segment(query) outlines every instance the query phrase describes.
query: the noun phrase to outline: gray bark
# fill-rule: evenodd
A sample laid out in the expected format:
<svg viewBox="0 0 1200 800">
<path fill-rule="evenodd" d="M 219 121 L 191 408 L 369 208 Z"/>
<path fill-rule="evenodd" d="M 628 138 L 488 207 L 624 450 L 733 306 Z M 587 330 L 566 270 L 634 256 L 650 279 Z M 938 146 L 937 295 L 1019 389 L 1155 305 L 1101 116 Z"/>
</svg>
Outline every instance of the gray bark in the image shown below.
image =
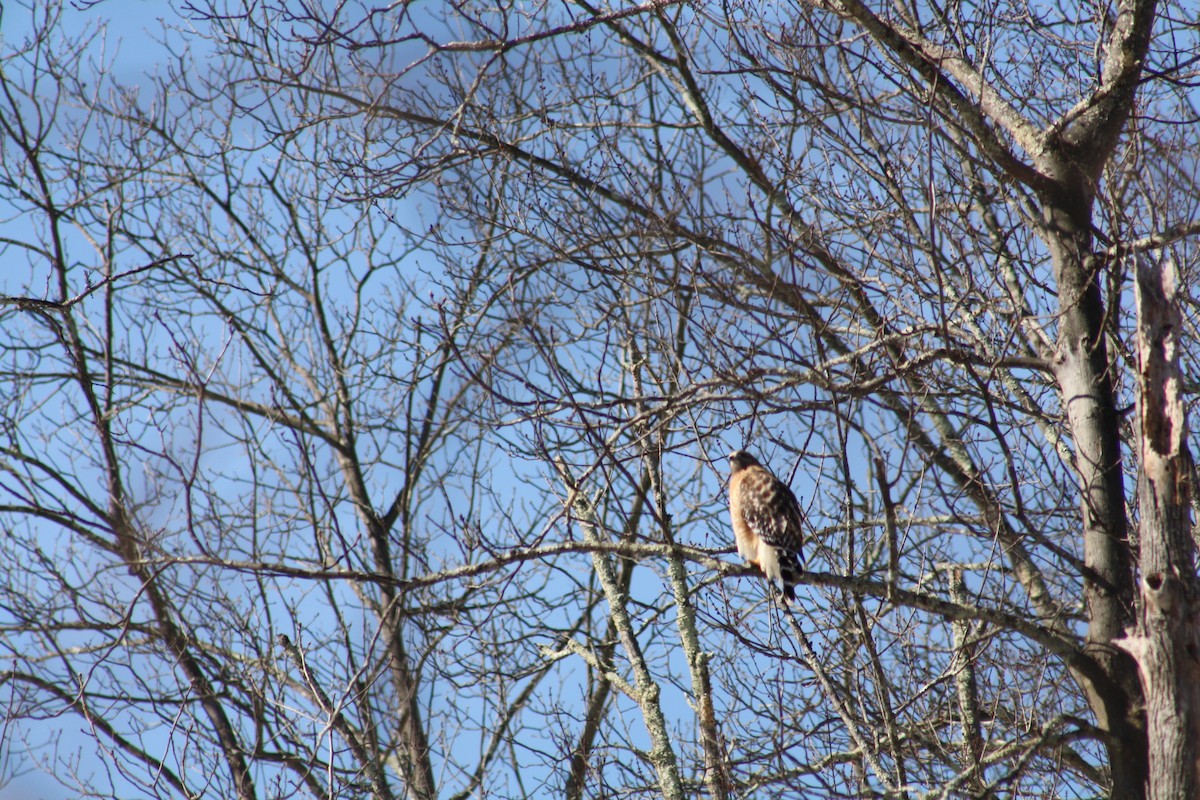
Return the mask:
<svg viewBox="0 0 1200 800">
<path fill-rule="evenodd" d="M 1137 660 L 1146 704 L 1149 773 L 1148 796 L 1152 798 L 1195 797 L 1200 786 L 1197 765 L 1200 737 L 1200 633 L 1197 626 L 1197 582 L 1194 544 L 1191 537 L 1190 504 L 1192 464 L 1186 441 L 1187 423 L 1181 392 L 1178 342 L 1183 326 L 1176 296 L 1177 276 L 1173 262 L 1165 259 L 1156 265 L 1141 260 L 1137 267 L 1139 406 L 1141 470 L 1139 476 L 1141 607 L 1136 631 L 1119 645 Z"/>
</svg>

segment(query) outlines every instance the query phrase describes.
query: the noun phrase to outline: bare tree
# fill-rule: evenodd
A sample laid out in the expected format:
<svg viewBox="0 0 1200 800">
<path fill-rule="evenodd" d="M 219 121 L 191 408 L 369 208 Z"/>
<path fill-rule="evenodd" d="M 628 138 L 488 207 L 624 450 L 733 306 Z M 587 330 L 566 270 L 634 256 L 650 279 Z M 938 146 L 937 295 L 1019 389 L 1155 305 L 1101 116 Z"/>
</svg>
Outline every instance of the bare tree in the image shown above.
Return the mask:
<svg viewBox="0 0 1200 800">
<path fill-rule="evenodd" d="M 196 33 L 168 33 L 175 64 L 139 95 L 91 68 L 96 42 L 63 40 L 51 9 L 26 45 L 9 46 L 1 70 L 4 198 L 25 233 L 4 236 L 7 257 L 28 265 L 4 284 L 5 373 L 14 387 L 3 413 L 4 556 L 19 565 L 2 585 L 7 726 L 32 756 L 56 734 L 34 723 L 67 714 L 85 719 L 107 773 L 78 773 L 81 790 L 116 794 L 345 797 L 604 796 L 1187 796 L 1196 789 L 1195 570 L 1187 428 L 1194 335 L 1194 24 L 1170 7 L 1136 0 L 1080 11 L 1010 5 L 646 1 L 624 5 L 195 3 L 184 10 Z M 727 451 L 749 445 L 798 491 L 812 532 L 801 604 L 786 612 L 734 557 L 722 495 Z"/>
<path fill-rule="evenodd" d="M 470 572 L 522 518 L 509 516 L 483 477 L 496 467 L 497 454 L 480 448 L 478 407 L 484 396 L 449 372 L 455 339 L 484 335 L 493 324 L 472 316 L 483 299 L 466 284 L 426 279 L 405 262 L 424 247 L 421 239 L 341 201 L 335 175 L 308 168 L 342 146 L 329 128 L 246 152 L 229 148 L 239 130 L 228 105 L 196 99 L 213 88 L 187 70 L 167 79 L 147 101 L 86 70 L 93 42 L 63 40 L 48 18 L 4 65 L 5 186 L 24 234 L 5 238 L 7 261 L 27 265 L 4 302 L 6 400 L 3 454 L 7 573 L 4 590 L 6 716 L 33 758 L 55 746 L 58 732 L 16 722 L 75 715 L 95 740 L 95 751 L 48 765 L 74 791 L 123 794 L 133 785 L 150 795 L 257 797 L 302 792 L 318 796 L 433 797 L 449 786 L 469 795 L 499 755 L 519 707 L 546 672 L 532 650 L 504 648 L 510 620 L 554 600 L 514 585 L 510 574 Z M 497 743 L 469 756 L 450 731 L 485 730 Z M 456 704 L 436 703 L 439 726 L 430 728 L 430 700 L 450 695 Z M 550 562 L 522 569 L 535 587 Z M 98 754 L 111 772 L 89 766 Z"/>
</svg>

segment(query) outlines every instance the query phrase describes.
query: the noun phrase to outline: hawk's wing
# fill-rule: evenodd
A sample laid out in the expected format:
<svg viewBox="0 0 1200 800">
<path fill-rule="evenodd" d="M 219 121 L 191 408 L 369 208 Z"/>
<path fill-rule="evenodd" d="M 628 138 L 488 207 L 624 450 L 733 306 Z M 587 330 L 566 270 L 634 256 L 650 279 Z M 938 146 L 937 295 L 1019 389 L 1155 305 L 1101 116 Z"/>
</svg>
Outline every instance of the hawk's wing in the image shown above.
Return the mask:
<svg viewBox="0 0 1200 800">
<path fill-rule="evenodd" d="M 750 468 L 740 485 L 740 507 L 744 520 L 751 531 L 765 543 L 796 557 L 800 557 L 803 541 L 803 527 L 801 511 L 795 496 L 788 486 L 762 467 Z"/>
</svg>

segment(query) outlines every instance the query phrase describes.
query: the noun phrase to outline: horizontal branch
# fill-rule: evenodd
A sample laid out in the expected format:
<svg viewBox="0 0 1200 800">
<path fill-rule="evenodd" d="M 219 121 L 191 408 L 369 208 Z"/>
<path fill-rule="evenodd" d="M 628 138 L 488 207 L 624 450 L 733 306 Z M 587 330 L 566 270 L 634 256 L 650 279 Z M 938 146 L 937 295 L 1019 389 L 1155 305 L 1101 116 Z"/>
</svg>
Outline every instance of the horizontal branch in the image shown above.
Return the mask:
<svg viewBox="0 0 1200 800">
<path fill-rule="evenodd" d="M 141 266 L 129 269 L 103 278 L 72 297 L 57 301 L 21 296 L 0 295 L 0 306 L 14 306 L 20 310 L 45 312 L 52 311 L 61 312 L 69 309 L 100 289 L 125 278 L 155 269 L 173 262 L 192 258 L 192 253 L 182 253 L 162 258 Z"/>
<path fill-rule="evenodd" d="M 610 23 L 648 12 L 657 12 L 669 6 L 684 4 L 688 0 L 651 0 L 642 4 L 606 12 L 541 31 L 508 39 L 489 39 L 465 41 L 454 41 L 441 43 L 429 42 L 433 49 L 440 52 L 460 51 L 471 52 L 505 52 L 522 45 L 531 44 L 565 34 L 584 32 L 596 26 Z"/>
<path fill-rule="evenodd" d="M 709 549 L 679 544 L 565 541 L 526 548 L 516 548 L 486 561 L 464 565 L 407 579 L 401 579 L 369 571 L 296 566 L 260 561 L 229 561 L 203 556 L 164 557 L 146 559 L 143 565 L 156 569 L 190 565 L 208 565 L 243 573 L 321 581 L 345 581 L 389 586 L 405 592 L 441 584 L 467 580 L 499 571 L 510 566 L 572 554 L 607 554 L 641 560 L 670 558 L 673 554 L 726 578 L 758 573 L 750 567 L 721 560 L 718 555 L 732 552 L 733 548 Z M 980 620 L 1019 634 L 1043 646 L 1048 651 L 1069 660 L 1079 657 L 1082 651 L 1078 642 L 1019 615 L 979 605 L 949 601 L 932 595 L 896 587 L 887 582 L 827 573 L 805 572 L 799 583 L 888 600 L 895 605 L 927 612 L 947 620 Z"/>
<path fill-rule="evenodd" d="M 1107 247 L 1106 254 L 1111 257 L 1119 257 L 1164 248 L 1184 239 L 1200 235 L 1200 220 L 1171 226 L 1163 230 L 1129 242 L 1120 242 Z"/>
</svg>

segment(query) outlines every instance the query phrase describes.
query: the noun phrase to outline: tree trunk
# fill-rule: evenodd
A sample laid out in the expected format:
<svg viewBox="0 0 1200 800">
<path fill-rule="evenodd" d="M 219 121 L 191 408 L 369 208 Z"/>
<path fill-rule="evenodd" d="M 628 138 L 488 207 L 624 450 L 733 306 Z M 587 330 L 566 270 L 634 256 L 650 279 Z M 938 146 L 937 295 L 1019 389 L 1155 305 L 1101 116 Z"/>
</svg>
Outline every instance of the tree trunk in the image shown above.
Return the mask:
<svg viewBox="0 0 1200 800">
<path fill-rule="evenodd" d="M 1138 489 L 1140 518 L 1141 608 L 1136 631 L 1119 644 L 1136 659 L 1145 697 L 1149 750 L 1149 798 L 1196 798 L 1200 785 L 1196 762 L 1200 748 L 1200 638 L 1197 627 L 1197 584 L 1194 546 L 1190 533 L 1190 479 L 1192 464 L 1186 441 L 1186 415 L 1181 396 L 1178 343 L 1183 324 L 1176 299 L 1177 277 L 1173 261 L 1164 259 L 1157 265 L 1142 259 L 1136 267 L 1136 289 L 1138 322 L 1140 479 Z"/>
<path fill-rule="evenodd" d="M 1054 263 L 1060 313 L 1055 372 L 1076 450 L 1075 459 L 1080 491 L 1085 563 L 1085 600 L 1089 621 L 1088 650 L 1110 680 L 1101 685 L 1092 679 L 1083 683 L 1100 728 L 1108 733 L 1107 745 L 1112 767 L 1112 798 L 1142 798 L 1147 775 L 1146 746 L 1139 687 L 1130 657 L 1111 645 L 1133 621 L 1134 591 L 1119 434 L 1120 419 L 1116 409 L 1113 375 L 1105 339 L 1105 312 L 1096 257 L 1092 251 L 1089 189 L 1081 188 L 1045 198 L 1046 237 Z"/>
</svg>

